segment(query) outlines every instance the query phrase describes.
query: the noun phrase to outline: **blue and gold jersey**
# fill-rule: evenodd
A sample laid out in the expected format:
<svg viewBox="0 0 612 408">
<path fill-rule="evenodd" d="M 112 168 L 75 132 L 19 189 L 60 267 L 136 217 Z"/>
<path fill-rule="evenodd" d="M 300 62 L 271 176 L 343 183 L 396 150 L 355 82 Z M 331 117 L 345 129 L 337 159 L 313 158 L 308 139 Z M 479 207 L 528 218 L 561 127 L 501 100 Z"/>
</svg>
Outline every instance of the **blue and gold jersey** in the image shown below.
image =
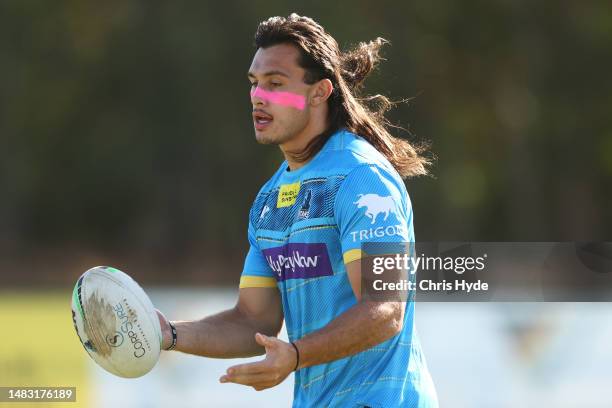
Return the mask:
<svg viewBox="0 0 612 408">
<path fill-rule="evenodd" d="M 334 133 L 312 160 L 297 170 L 289 171 L 286 161 L 259 192 L 250 211 L 248 234 L 250 245 L 240 283 L 240 287 L 277 287 L 281 294 L 286 326 L 290 340 L 294 341 L 327 325 L 357 302 L 349 281 L 345 264 L 361 258 L 361 244 L 365 242 L 414 242 L 411 203 L 402 179 L 386 159 L 364 139 L 345 130 Z M 393 338 L 355 355 L 331 362 L 302 369 L 295 373 L 294 407 L 437 407 L 436 393 L 424 359 L 414 326 L 414 302 L 407 302 L 403 330 Z"/>
</svg>

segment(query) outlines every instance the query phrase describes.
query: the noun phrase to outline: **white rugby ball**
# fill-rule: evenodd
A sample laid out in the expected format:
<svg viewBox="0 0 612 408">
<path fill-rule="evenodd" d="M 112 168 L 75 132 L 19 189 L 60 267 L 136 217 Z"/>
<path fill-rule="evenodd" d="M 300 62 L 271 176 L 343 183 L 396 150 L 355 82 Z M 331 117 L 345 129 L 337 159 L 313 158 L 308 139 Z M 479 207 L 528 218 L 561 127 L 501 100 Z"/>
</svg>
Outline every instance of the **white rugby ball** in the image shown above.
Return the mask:
<svg viewBox="0 0 612 408">
<path fill-rule="evenodd" d="M 72 298 L 72 317 L 77 334 L 86 351 L 97 364 L 112 374 L 126 378 L 140 377 L 149 372 L 156 364 L 159 359 L 162 337 L 160 325 L 156 312 L 149 298 L 141 287 L 128 275 L 112 267 L 99 266 L 88 270 L 79 278 L 74 288 Z"/>
</svg>

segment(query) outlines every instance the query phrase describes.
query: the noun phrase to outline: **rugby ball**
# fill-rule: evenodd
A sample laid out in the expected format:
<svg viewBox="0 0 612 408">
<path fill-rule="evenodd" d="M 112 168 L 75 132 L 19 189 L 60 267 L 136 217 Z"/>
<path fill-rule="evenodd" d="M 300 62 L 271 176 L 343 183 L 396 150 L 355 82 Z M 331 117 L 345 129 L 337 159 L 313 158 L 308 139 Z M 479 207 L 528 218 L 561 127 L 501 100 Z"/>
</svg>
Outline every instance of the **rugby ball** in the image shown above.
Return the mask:
<svg viewBox="0 0 612 408">
<path fill-rule="evenodd" d="M 74 288 L 72 298 L 72 318 L 78 336 L 86 351 L 95 362 L 107 371 L 120 377 L 129 378 L 140 377 L 147 373 L 156 365 L 160 354 L 162 338 L 160 324 L 152 303 L 142 288 L 128 275 L 112 267 L 99 266 L 88 270 L 79 278 Z"/>
</svg>

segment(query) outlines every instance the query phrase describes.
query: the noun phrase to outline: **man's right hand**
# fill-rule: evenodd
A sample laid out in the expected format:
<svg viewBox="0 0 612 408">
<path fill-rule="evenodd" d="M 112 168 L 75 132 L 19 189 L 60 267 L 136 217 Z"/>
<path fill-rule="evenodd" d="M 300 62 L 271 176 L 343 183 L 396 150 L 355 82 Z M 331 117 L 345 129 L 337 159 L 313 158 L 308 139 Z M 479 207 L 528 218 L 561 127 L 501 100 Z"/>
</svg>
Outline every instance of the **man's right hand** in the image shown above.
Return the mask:
<svg viewBox="0 0 612 408">
<path fill-rule="evenodd" d="M 168 320 L 162 312 L 157 309 L 155 309 L 159 319 L 162 335 L 162 343 L 161 347 L 163 351 L 168 348 L 172 343 L 172 334 L 170 326 Z"/>
<path fill-rule="evenodd" d="M 268 336 L 277 336 L 282 327 L 283 321 L 282 301 L 279 290 L 275 287 L 240 288 L 238 301 L 235 307 L 197 320 L 182 320 L 173 322 L 178 330 L 179 343 L 175 349 L 188 354 L 217 358 L 227 358 L 250 357 L 263 354 L 266 349 L 255 341 L 255 333 L 259 332 Z M 168 318 L 160 311 L 156 309 L 162 333 L 162 350 L 166 349 L 172 345 L 172 333 Z"/>
</svg>

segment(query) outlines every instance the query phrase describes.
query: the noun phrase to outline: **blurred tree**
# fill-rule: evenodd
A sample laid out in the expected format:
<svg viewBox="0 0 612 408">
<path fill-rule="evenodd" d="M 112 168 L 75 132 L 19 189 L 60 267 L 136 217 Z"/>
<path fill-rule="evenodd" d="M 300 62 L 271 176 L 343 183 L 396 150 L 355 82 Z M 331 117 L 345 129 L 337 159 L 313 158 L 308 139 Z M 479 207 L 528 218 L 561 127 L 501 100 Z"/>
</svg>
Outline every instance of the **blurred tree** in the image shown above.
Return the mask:
<svg viewBox="0 0 612 408">
<path fill-rule="evenodd" d="M 431 140 L 437 159 L 433 177 L 407 181 L 415 212 L 417 240 L 604 240 L 612 229 L 612 128 L 610 121 L 612 83 L 606 79 L 612 64 L 612 14 L 608 3 L 560 1 L 552 5 L 522 1 L 417 1 L 409 2 L 352 2 L 350 6 L 319 1 L 303 6 L 288 6 L 281 1 L 171 3 L 142 1 L 93 3 L 70 1 L 58 3 L 10 1 L 0 2 L 0 257 L 4 268 L 20 265 L 33 276 L 41 271 L 23 266 L 36 259 L 47 260 L 50 252 L 64 258 L 63 265 L 87 264 L 92 258 L 129 265 L 158 280 L 211 282 L 236 280 L 246 245 L 246 221 L 252 198 L 282 160 L 277 148 L 258 146 L 253 138 L 246 72 L 253 54 L 252 38 L 258 22 L 272 15 L 286 15 L 293 11 L 314 17 L 345 47 L 382 35 L 393 43 L 384 52 L 388 60 L 368 82 L 366 92 L 387 94 L 396 99 L 415 97 L 392 112 L 389 118 L 411 131 L 402 137 Z"/>
</svg>

